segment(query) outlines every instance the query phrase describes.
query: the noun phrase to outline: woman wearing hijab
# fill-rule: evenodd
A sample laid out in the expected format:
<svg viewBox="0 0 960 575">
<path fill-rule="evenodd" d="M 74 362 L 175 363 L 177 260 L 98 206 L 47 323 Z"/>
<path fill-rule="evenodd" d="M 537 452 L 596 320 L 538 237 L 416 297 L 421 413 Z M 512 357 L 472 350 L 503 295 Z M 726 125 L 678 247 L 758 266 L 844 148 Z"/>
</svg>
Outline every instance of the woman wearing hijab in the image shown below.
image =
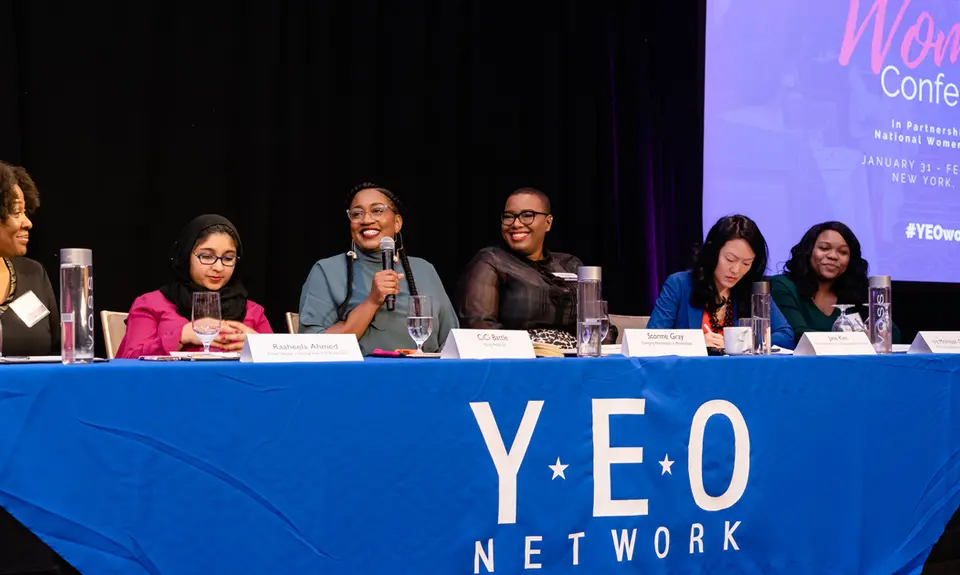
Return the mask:
<svg viewBox="0 0 960 575">
<path fill-rule="evenodd" d="M 247 299 L 247 293 L 240 280 L 238 268 L 242 258 L 242 245 L 236 227 L 228 220 L 218 215 L 205 215 L 196 218 L 187 225 L 174 245 L 171 263 L 174 278 L 159 290 L 141 296 L 133 303 L 127 319 L 127 330 L 117 354 L 117 358 L 136 358 L 147 355 L 166 355 L 173 351 L 202 351 L 203 347 L 193 330 L 190 321 L 194 292 L 214 291 L 220 293 L 222 322 L 221 332 L 211 346 L 212 351 L 240 351 L 248 333 L 272 333 L 261 306 Z"/>
<path fill-rule="evenodd" d="M 408 257 L 399 233 L 403 225 L 402 208 L 399 198 L 391 191 L 371 183 L 364 183 L 352 188 L 346 203 L 353 245 L 350 251 L 318 261 L 311 271 L 303 287 L 300 302 L 300 333 L 354 334 L 357 338 L 363 354 L 368 355 L 378 349 L 389 351 L 411 348 L 414 343 L 407 329 L 407 313 L 412 295 L 432 296 L 434 316 L 433 330 L 421 349 L 426 352 L 438 352 L 450 330 L 459 327 L 456 315 L 435 268 L 425 260 Z M 394 238 L 397 247 L 396 252 L 403 271 L 383 270 L 379 246 L 381 238 Z M 384 306 L 387 295 L 396 295 L 395 309 L 389 312 Z"/>
</svg>

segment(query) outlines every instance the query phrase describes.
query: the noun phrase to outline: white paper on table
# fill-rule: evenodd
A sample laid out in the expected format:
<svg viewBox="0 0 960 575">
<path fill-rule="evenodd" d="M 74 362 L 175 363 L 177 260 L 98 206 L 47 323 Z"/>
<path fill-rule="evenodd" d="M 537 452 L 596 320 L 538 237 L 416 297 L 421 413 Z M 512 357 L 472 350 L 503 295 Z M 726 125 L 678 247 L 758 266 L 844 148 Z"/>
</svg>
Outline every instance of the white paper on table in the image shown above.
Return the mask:
<svg viewBox="0 0 960 575">
<path fill-rule="evenodd" d="M 62 361 L 61 356 L 57 355 L 58 356 L 20 356 L 0 357 L 0 363 L 59 363 Z"/>
<path fill-rule="evenodd" d="M 177 358 L 196 360 L 240 360 L 240 352 L 215 352 L 205 353 L 201 351 L 199 352 L 194 352 L 172 351 L 170 355 Z"/>
</svg>

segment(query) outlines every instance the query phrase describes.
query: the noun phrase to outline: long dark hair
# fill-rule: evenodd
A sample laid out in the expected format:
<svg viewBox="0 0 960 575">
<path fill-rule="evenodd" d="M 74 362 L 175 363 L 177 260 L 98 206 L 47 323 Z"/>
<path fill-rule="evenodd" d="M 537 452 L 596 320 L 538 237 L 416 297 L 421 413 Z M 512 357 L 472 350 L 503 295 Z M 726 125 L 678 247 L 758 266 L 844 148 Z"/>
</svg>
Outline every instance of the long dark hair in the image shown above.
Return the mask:
<svg viewBox="0 0 960 575">
<path fill-rule="evenodd" d="M 752 266 L 745 276 L 732 288 L 729 300 L 737 304 L 739 316 L 749 312 L 749 300 L 752 282 L 762 281 L 766 269 L 768 252 L 766 242 L 754 220 L 742 215 L 733 215 L 719 219 L 709 231 L 703 244 L 696 252 L 694 265 L 692 271 L 693 287 L 690 302 L 694 307 L 702 307 L 711 312 L 715 311 L 721 303 L 715 283 L 714 276 L 718 262 L 720 250 L 728 241 L 742 239 L 748 243 L 754 252 L 755 256 Z"/>
<path fill-rule="evenodd" d="M 350 191 L 345 202 L 347 209 L 349 209 L 355 196 L 362 190 L 374 189 L 380 192 L 392 203 L 397 215 L 402 215 L 402 204 L 398 196 L 389 190 L 370 182 L 363 182 L 353 187 Z M 351 251 L 346 254 L 347 276 L 347 294 L 343 302 L 339 305 L 338 312 L 339 321 L 344 321 L 349 311 L 349 303 L 352 296 L 353 281 L 354 277 L 353 266 L 356 255 Z M 416 284 L 403 241 L 401 240 L 396 250 L 402 265 L 405 277 L 409 286 L 411 295 L 418 295 Z"/>
<path fill-rule="evenodd" d="M 821 279 L 811 265 L 811 258 L 820 234 L 826 231 L 835 231 L 842 236 L 850 250 L 850 261 L 846 270 L 832 282 L 831 290 L 837 297 L 837 303 L 857 305 L 866 303 L 868 287 L 868 262 L 862 256 L 861 244 L 850 228 L 841 222 L 831 221 L 812 226 L 804 235 L 798 244 L 791 248 L 791 257 L 784 265 L 784 273 L 796 286 L 801 300 L 810 300 L 818 290 Z"/>
</svg>

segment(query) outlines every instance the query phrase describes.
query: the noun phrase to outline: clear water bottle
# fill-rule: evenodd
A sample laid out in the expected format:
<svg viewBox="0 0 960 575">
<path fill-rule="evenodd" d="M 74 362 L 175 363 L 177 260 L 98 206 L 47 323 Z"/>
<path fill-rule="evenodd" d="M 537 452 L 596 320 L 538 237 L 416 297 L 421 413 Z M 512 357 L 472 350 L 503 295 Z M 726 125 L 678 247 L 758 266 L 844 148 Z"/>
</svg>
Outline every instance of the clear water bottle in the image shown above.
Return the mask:
<svg viewBox="0 0 960 575">
<path fill-rule="evenodd" d="M 869 278 L 868 301 L 868 334 L 874 348 L 878 354 L 892 354 L 892 314 L 891 301 L 892 293 L 890 276 L 875 276 Z"/>
<path fill-rule="evenodd" d="M 578 267 L 577 306 L 577 355 L 581 357 L 601 357 L 601 302 L 602 298 L 601 287 L 601 268 L 597 266 Z"/>
<path fill-rule="evenodd" d="M 61 332 L 61 357 L 63 364 L 86 363 L 93 363 L 95 336 L 92 260 L 92 249 L 63 249 L 60 253 L 60 298 Z"/>
<path fill-rule="evenodd" d="M 751 317 L 753 344 L 752 342 L 752 354 L 763 355 L 771 353 L 771 327 L 770 323 L 771 297 L 770 283 L 765 281 L 752 283 L 751 300 Z"/>
</svg>

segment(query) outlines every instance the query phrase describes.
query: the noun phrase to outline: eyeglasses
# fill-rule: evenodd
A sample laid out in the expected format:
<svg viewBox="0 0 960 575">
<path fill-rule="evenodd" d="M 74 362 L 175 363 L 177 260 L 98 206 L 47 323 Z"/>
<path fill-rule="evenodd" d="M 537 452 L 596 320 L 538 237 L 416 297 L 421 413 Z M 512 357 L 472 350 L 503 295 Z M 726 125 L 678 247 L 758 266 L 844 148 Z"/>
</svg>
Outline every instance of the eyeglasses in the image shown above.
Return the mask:
<svg viewBox="0 0 960 575">
<path fill-rule="evenodd" d="M 524 210 L 519 213 L 505 212 L 501 213 L 501 221 L 503 225 L 510 226 L 519 218 L 520 222 L 525 225 L 529 225 L 533 223 L 537 215 L 549 216 L 549 213 L 541 212 L 530 210 Z"/>
<path fill-rule="evenodd" d="M 354 208 L 347 210 L 347 214 L 350 221 L 355 223 L 360 222 L 364 219 L 365 214 L 369 213 L 372 218 L 376 220 L 380 220 L 386 217 L 388 212 L 395 212 L 394 208 L 381 204 L 376 204 L 371 206 L 369 212 L 359 207 Z"/>
<path fill-rule="evenodd" d="M 202 252 L 194 254 L 202 265 L 211 266 L 215 264 L 219 260 L 224 267 L 234 267 L 239 259 L 236 255 L 230 254 L 222 256 L 217 256 L 211 253 Z"/>
</svg>

